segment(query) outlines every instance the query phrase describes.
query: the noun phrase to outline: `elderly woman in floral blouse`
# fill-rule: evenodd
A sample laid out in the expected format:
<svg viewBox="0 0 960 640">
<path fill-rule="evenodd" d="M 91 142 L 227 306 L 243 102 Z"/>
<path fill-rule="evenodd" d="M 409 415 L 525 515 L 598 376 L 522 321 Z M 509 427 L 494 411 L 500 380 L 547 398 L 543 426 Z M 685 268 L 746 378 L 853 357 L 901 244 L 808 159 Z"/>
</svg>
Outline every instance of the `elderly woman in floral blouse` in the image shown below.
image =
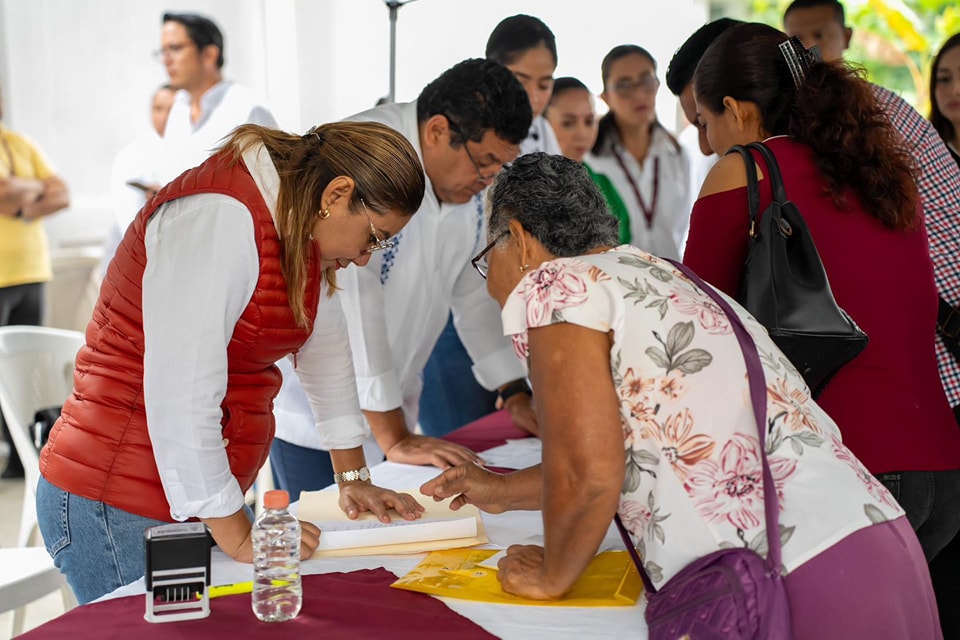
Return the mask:
<svg viewBox="0 0 960 640">
<path fill-rule="evenodd" d="M 692 561 L 724 547 L 741 546 L 766 554 L 760 455 L 744 360 L 728 319 L 714 301 L 671 264 L 629 245 L 617 246 L 617 220 L 608 213 L 601 194 L 579 164 L 561 157 L 534 154 L 522 157 L 498 178 L 489 195 L 489 246 L 474 261 L 501 307 L 505 333 L 512 335 L 517 354 L 528 366 L 542 431 L 543 465 L 506 475 L 496 475 L 472 464 L 453 468 L 422 486 L 422 493 L 439 498 L 457 495 L 455 506 L 471 503 L 493 513 L 511 509 L 543 509 L 545 546 L 511 546 L 498 575 L 505 591 L 537 599 L 555 599 L 567 592 L 595 554 L 617 511 L 634 536 L 648 573 L 659 587 Z M 795 637 L 940 638 L 935 603 L 923 554 L 902 509 L 842 443 L 835 423 L 812 401 L 802 378 L 753 319 L 730 299 L 756 343 L 762 359 L 767 390 L 768 458 L 779 498 L 783 558 Z"/>
</svg>

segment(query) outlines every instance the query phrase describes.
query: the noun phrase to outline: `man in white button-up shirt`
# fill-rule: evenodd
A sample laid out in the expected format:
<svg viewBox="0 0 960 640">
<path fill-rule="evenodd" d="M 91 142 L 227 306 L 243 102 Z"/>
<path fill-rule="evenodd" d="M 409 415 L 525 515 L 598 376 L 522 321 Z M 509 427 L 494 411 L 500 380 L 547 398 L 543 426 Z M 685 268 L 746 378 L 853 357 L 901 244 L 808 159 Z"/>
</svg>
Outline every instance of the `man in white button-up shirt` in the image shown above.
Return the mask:
<svg viewBox="0 0 960 640">
<path fill-rule="evenodd" d="M 476 59 L 457 64 L 426 87 L 416 102 L 380 106 L 349 119 L 380 122 L 396 129 L 411 142 L 423 162 L 427 179 L 426 195 L 416 217 L 395 239 L 396 247 L 373 257 L 365 269 L 348 268 L 338 278 L 354 359 L 361 406 L 380 446 L 391 461 L 435 465 L 442 468 L 476 458 L 471 452 L 445 441 L 414 435 L 424 366 L 452 310 L 458 332 L 474 363 L 473 372 L 479 383 L 491 390 L 504 389 L 525 376 L 503 332 L 498 309 L 469 260 L 484 246 L 483 216 L 473 197 L 489 185 L 503 166 L 517 157 L 520 142 L 527 136 L 532 118 L 527 92 L 507 69 L 491 61 Z M 277 438 L 270 454 L 279 483 L 291 492 L 330 484 L 330 478 L 315 477 L 313 483 L 304 482 L 303 461 L 308 456 L 312 470 L 321 462 L 311 418 L 291 412 L 289 398 L 297 393 L 286 380 L 277 404 Z M 512 394 L 506 405 L 519 425 L 535 431 L 537 427 L 528 393 Z"/>
<path fill-rule="evenodd" d="M 183 171 L 203 162 L 224 137 L 239 125 L 247 123 L 276 128 L 277 123 L 270 111 L 260 103 L 252 90 L 222 77 L 224 43 L 221 31 L 210 19 L 194 14 L 180 14 L 166 13 L 163 18 L 159 55 L 168 73 L 170 85 L 178 90 L 171 109 L 154 173 L 161 185 L 173 179 Z"/>
</svg>

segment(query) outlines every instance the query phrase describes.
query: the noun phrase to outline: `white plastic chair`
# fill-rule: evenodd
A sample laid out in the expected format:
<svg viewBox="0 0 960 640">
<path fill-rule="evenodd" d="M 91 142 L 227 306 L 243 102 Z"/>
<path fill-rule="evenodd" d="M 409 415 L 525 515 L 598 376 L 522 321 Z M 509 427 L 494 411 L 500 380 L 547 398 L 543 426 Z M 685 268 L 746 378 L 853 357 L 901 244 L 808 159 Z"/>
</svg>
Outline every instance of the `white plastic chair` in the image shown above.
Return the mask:
<svg viewBox="0 0 960 640">
<path fill-rule="evenodd" d="M 99 271 L 103 257 L 103 249 L 99 246 L 78 246 L 80 247 L 58 248 L 51 253 L 51 260 L 53 279 L 45 288 L 45 326 L 64 329 L 84 331 L 91 317 L 99 294 L 100 277 Z"/>
<path fill-rule="evenodd" d="M 13 638 L 23 632 L 26 605 L 50 593 L 61 590 L 65 612 L 78 605 L 62 574 L 54 566 L 53 562 L 43 547 L 22 547 L 20 548 L 0 548 L 0 613 L 13 610 L 12 634 Z"/>
<path fill-rule="evenodd" d="M 61 406 L 68 397 L 72 389 L 74 364 L 77 351 L 84 343 L 84 335 L 80 332 L 31 326 L 0 327 L 0 405 L 12 436 L 14 446 L 21 459 L 25 472 L 24 498 L 17 547 L 26 547 L 32 543 L 37 523 L 35 497 L 39 476 L 39 457 L 30 431 L 35 413 L 40 409 Z"/>
</svg>

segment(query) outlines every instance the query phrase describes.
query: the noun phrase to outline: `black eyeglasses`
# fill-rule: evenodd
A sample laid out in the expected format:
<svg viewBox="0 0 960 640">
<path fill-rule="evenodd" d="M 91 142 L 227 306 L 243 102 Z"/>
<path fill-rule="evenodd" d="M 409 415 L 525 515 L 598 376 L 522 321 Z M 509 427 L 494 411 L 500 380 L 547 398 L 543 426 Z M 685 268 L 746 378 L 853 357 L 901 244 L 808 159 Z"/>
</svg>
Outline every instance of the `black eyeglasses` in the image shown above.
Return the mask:
<svg viewBox="0 0 960 640">
<path fill-rule="evenodd" d="M 509 234 L 509 231 L 505 231 L 498 235 L 478 254 L 471 260 L 471 264 L 485 280 L 487 277 L 489 267 L 485 260 L 486 254 L 504 237 Z"/>
<path fill-rule="evenodd" d="M 468 145 L 469 141 L 454 120 L 444 114 L 452 131 L 460 140 L 467 156 L 473 165 L 477 174 L 479 182 L 486 183 L 491 182 L 502 169 L 506 167 L 510 163 L 503 163 L 497 162 L 493 165 L 499 165 L 498 169 L 489 175 L 484 174 L 481 166 L 471 153 Z"/>
</svg>

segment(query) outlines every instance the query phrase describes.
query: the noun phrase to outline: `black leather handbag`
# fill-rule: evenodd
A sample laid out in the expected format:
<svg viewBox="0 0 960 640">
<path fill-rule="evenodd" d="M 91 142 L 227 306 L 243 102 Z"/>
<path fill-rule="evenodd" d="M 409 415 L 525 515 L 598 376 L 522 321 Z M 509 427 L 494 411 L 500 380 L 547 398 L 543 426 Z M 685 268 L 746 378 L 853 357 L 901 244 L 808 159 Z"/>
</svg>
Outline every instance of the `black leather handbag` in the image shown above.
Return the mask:
<svg viewBox="0 0 960 640">
<path fill-rule="evenodd" d="M 795 204 L 787 199 L 778 163 L 770 149 L 761 143 L 752 143 L 746 146 L 737 145 L 728 150 L 742 155 L 746 166 L 750 220 L 750 242 L 738 301 L 767 329 L 772 339 L 799 371 L 816 399 L 839 369 L 860 354 L 867 347 L 868 337 L 836 302 L 818 252 L 803 218 Z M 767 169 L 766 176 L 772 187 L 773 199 L 758 221 L 759 191 L 755 161 L 748 148 L 756 149 L 764 158 Z"/>
</svg>

